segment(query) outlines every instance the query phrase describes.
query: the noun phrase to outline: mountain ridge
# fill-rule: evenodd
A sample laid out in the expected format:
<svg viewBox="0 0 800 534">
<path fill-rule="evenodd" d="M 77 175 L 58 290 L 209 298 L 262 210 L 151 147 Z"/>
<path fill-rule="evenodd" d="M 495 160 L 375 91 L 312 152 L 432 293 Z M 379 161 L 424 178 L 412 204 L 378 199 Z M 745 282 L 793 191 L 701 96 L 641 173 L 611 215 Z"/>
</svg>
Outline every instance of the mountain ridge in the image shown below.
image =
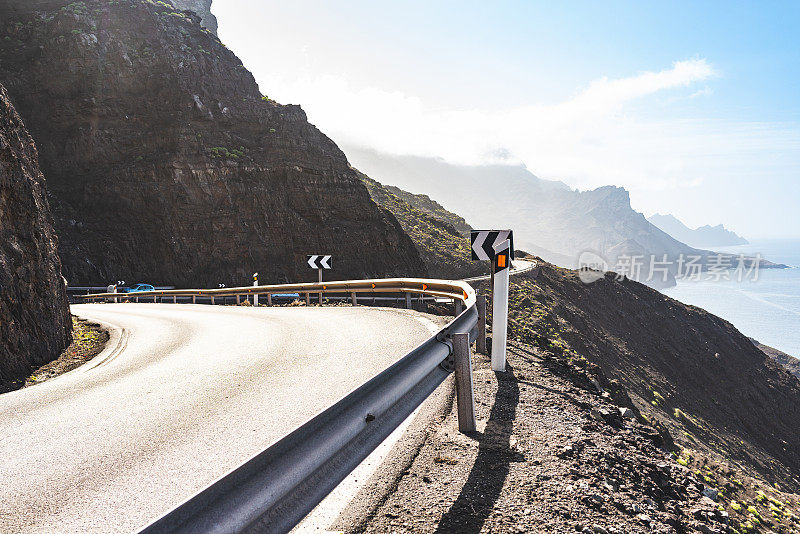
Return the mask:
<svg viewBox="0 0 800 534">
<path fill-rule="evenodd" d="M 705 225 L 692 229 L 687 226 L 674 216 L 670 214 L 664 215 L 657 213 L 648 218 L 648 221 L 678 240 L 699 248 L 706 248 L 723 247 L 747 244 L 747 240 L 727 229 L 721 223 L 715 226 Z"/>
</svg>

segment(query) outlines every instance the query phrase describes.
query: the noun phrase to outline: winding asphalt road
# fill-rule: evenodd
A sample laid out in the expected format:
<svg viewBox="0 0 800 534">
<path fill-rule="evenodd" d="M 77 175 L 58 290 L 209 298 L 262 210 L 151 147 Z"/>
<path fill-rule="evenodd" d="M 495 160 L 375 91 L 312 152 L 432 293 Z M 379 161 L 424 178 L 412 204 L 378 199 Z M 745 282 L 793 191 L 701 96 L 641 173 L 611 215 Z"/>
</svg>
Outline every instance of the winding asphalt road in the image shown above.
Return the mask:
<svg viewBox="0 0 800 534">
<path fill-rule="evenodd" d="M 73 306 L 73 314 L 115 326 L 107 350 L 83 367 L 39 385 L 0 396 L 0 532 L 132 532 L 142 527 L 283 436 L 397 360 L 441 327 L 415 312 L 364 307 L 310 308 L 303 307 L 261 308 L 175 304 L 88 304 Z"/>
</svg>

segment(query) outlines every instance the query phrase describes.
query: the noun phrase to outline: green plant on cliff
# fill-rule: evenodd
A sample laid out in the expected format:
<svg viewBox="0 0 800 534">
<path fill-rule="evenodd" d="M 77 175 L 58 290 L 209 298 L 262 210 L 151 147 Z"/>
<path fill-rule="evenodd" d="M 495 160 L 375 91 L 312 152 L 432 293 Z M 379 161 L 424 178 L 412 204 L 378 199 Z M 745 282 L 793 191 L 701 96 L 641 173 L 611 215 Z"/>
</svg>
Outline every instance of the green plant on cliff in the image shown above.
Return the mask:
<svg viewBox="0 0 800 534">
<path fill-rule="evenodd" d="M 71 13 L 80 15 L 84 15 L 88 13 L 88 10 L 85 2 L 79 2 L 73 2 L 68 4 L 60 9 L 65 13 Z"/>
<path fill-rule="evenodd" d="M 219 147 L 214 147 L 207 149 L 207 152 L 210 157 L 217 159 L 221 159 L 238 160 L 245 157 L 245 147 L 240 147 L 237 149 L 229 149 L 225 147 Z"/>
</svg>

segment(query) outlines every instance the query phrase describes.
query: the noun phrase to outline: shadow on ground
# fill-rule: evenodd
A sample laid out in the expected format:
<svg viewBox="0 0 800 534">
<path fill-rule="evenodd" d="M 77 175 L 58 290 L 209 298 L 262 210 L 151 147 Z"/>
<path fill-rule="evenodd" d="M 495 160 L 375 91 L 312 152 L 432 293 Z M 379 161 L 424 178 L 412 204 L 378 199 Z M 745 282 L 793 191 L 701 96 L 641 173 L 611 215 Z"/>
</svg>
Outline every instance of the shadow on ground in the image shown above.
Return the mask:
<svg viewBox="0 0 800 534">
<path fill-rule="evenodd" d="M 451 533 L 456 532 L 466 534 L 478 533 L 491 513 L 500 495 L 512 462 L 517 461 L 519 454 L 511 449 L 510 441 L 519 398 L 519 385 L 513 369 L 509 364 L 505 373 L 495 373 L 498 383 L 498 390 L 484 432 L 471 434 L 479 443 L 478 455 L 467 479 L 457 499 L 441 520 L 436 531 L 438 533 Z"/>
</svg>

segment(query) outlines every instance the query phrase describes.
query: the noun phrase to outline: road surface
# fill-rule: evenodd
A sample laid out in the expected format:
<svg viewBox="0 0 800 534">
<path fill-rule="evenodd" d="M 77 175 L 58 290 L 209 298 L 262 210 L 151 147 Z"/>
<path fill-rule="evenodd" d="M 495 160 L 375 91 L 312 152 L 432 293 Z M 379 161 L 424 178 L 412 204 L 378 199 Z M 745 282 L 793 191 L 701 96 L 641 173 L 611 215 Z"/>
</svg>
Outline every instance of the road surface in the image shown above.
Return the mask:
<svg viewBox="0 0 800 534">
<path fill-rule="evenodd" d="M 269 308 L 134 303 L 76 305 L 71 309 L 76 315 L 117 326 L 105 351 L 83 367 L 45 383 L 0 396 L 0 532 L 131 532 L 145 525 L 263 449 L 344 396 L 418 345 L 439 328 L 429 319 L 410 311 L 360 307 L 314 308 L 299 307 Z"/>
<path fill-rule="evenodd" d="M 509 273 L 511 276 L 516 275 L 531 271 L 536 267 L 537 263 L 534 261 L 528 260 L 514 259 L 511 264 L 511 269 Z M 462 280 L 466 282 L 473 282 L 486 280 L 490 280 L 490 275 L 483 275 L 464 279 Z"/>
</svg>

